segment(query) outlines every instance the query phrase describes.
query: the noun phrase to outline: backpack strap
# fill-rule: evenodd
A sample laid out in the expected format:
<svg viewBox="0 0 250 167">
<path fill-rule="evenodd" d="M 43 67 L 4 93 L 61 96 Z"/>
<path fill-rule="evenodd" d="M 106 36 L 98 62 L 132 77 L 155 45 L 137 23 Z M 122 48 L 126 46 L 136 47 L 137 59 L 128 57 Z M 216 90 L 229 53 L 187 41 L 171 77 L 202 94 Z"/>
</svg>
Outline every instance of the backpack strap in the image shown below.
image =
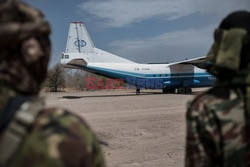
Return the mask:
<svg viewBox="0 0 250 167">
<path fill-rule="evenodd" d="M 0 137 L 0 167 L 3 166 L 7 166 L 7 165 L 11 160 L 15 154 L 15 153 L 18 149 L 22 141 L 31 128 L 35 120 L 40 112 L 44 107 L 44 102 L 41 98 L 24 96 L 18 96 L 20 97 L 16 97 L 9 102 L 5 108 L 3 112 L 6 113 L 3 115 L 7 118 L 5 122 L 0 125 L 6 128 L 2 133 Z M 3 118 L 0 119 L 3 120 Z"/>
</svg>

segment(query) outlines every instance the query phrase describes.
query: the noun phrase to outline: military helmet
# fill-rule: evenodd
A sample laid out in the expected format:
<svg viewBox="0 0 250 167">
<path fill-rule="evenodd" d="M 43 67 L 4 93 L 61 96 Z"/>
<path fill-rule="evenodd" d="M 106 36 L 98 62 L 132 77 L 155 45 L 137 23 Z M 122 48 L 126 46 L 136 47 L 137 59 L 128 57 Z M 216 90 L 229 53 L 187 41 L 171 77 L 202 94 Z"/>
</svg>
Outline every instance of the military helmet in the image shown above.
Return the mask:
<svg viewBox="0 0 250 167">
<path fill-rule="evenodd" d="M 218 29 L 215 30 L 214 35 L 214 43 L 207 56 L 207 60 L 210 61 L 212 66 L 208 68 L 208 71 L 220 78 L 226 77 L 225 78 L 231 77 L 238 71 L 247 68 L 250 61 L 249 37 L 250 35 L 250 13 L 246 11 L 238 11 L 230 14 L 225 18 L 221 22 Z"/>
<path fill-rule="evenodd" d="M 35 94 L 39 92 L 41 83 L 45 79 L 47 71 L 47 67 L 50 56 L 50 41 L 49 37 L 50 33 L 50 27 L 48 23 L 44 18 L 43 14 L 38 10 L 30 6 L 25 3 L 18 0 L 2 0 L 0 3 L 0 72 L 0 84 L 8 85 L 13 88 L 22 93 L 31 94 Z"/>
</svg>

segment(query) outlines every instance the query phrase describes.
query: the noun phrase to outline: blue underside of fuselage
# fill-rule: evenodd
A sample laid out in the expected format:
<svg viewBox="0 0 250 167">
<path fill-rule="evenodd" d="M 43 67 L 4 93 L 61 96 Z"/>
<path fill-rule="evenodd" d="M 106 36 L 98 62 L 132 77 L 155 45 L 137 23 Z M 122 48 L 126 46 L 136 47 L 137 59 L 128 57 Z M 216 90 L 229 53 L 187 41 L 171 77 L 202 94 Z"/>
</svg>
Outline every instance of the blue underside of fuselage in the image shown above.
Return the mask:
<svg viewBox="0 0 250 167">
<path fill-rule="evenodd" d="M 207 87 L 212 86 L 215 80 L 215 77 L 206 72 L 200 73 L 185 73 L 163 74 L 145 74 L 130 72 L 115 70 L 105 68 L 89 66 L 77 66 L 84 70 L 97 74 L 102 75 L 108 77 L 122 79 L 127 83 L 138 88 L 155 89 L 163 89 L 161 88 L 172 89 L 182 87 L 189 87 L 193 88 L 200 87 Z"/>
</svg>

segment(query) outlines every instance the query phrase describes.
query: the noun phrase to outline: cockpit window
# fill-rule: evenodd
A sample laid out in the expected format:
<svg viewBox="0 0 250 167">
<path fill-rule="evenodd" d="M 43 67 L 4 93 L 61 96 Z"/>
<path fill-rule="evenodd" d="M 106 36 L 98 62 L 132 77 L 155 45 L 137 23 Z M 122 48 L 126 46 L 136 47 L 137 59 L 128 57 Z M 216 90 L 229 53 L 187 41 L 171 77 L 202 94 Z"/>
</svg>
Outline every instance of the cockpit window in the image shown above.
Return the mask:
<svg viewBox="0 0 250 167">
<path fill-rule="evenodd" d="M 62 59 L 69 59 L 69 55 L 66 55 L 62 54 Z"/>
</svg>

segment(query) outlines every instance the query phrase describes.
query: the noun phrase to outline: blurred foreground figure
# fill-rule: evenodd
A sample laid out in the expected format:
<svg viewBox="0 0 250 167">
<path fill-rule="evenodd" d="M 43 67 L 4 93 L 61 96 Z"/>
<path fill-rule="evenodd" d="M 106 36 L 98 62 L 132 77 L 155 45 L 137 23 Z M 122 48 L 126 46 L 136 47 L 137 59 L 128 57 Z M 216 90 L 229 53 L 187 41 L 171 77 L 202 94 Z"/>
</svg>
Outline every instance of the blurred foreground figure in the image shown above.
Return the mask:
<svg viewBox="0 0 250 167">
<path fill-rule="evenodd" d="M 26 4 L 16 0 L 8 0 L 4 1 L 0 1 L 0 93 L 0 166 L 7 167 L 7 166 L 30 167 L 42 166 L 51 167 L 59 167 L 63 166 L 68 167 L 74 166 L 75 167 L 81 166 L 82 167 L 105 166 L 104 161 L 98 140 L 86 123 L 79 117 L 61 108 L 44 108 L 44 103 L 42 98 L 38 97 L 39 90 L 42 83 L 46 76 L 48 63 L 50 55 L 50 26 L 44 19 L 42 13 L 37 10 L 30 7 Z"/>
<path fill-rule="evenodd" d="M 237 167 L 250 166 L 250 37 L 250 13 L 245 11 L 238 11 L 227 16 L 221 23 L 218 29 L 215 30 L 214 37 L 214 43 L 206 59 L 211 63 L 206 66 L 208 71 L 217 77 L 217 81 L 212 89 L 198 96 L 189 104 L 187 114 L 187 132 L 186 155 L 186 166 L 198 167 L 201 166 L 211 167 L 222 166 L 233 166 Z"/>
</svg>

